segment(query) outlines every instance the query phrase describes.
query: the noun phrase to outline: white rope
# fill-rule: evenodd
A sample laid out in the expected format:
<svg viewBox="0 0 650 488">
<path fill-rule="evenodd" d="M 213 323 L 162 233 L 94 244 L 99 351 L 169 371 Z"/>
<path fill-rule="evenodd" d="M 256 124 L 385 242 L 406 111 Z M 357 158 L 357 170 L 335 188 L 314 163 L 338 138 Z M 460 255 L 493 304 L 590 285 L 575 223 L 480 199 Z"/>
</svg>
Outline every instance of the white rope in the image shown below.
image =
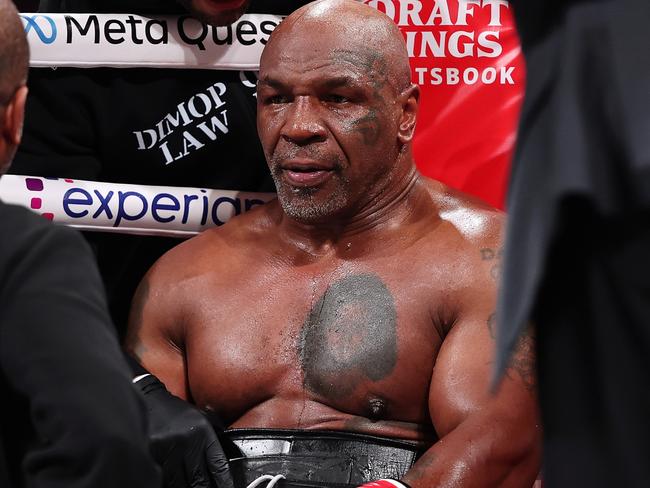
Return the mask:
<svg viewBox="0 0 650 488">
<path fill-rule="evenodd" d="M 110 183 L 79 180 L 35 177 L 16 175 L 3 175 L 0 179 L 0 199 L 5 202 L 24 206 L 53 221 L 83 230 L 133 234 L 190 237 L 208 228 L 221 225 L 234 216 L 245 212 L 274 198 L 276 194 L 184 187 L 169 187 Z"/>
<path fill-rule="evenodd" d="M 269 481 L 265 488 L 273 488 L 280 480 L 286 477 L 281 474 L 274 475 L 276 476 L 270 475 L 263 475 L 259 477 L 249 484 L 246 488 L 255 488 L 261 485 L 265 481 Z"/>
<path fill-rule="evenodd" d="M 281 15 L 247 14 L 230 26 L 218 27 L 208 26 L 189 16 L 144 16 L 125 14 L 71 14 L 21 13 L 30 48 L 30 66 L 35 67 L 145 67 L 197 69 L 258 70 L 262 50 L 271 32 L 282 20 Z"/>
</svg>

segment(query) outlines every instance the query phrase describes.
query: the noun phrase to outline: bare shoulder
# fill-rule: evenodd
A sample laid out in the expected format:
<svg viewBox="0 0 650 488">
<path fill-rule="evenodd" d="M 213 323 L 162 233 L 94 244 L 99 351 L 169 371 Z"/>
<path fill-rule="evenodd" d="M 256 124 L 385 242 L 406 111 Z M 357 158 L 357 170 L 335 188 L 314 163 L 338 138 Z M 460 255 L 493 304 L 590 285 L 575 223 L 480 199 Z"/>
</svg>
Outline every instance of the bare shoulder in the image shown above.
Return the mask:
<svg viewBox="0 0 650 488">
<path fill-rule="evenodd" d="M 274 239 L 274 229 L 277 218 L 277 202 L 273 201 L 260 206 L 244 214 L 235 217 L 222 226 L 206 230 L 198 235 L 180 243 L 162 256 L 155 264 L 150 271 L 151 278 L 158 278 L 167 282 L 172 280 L 177 283 L 208 275 L 217 275 L 225 272 L 234 266 L 240 266 L 246 259 L 263 252 L 264 246 Z"/>
<path fill-rule="evenodd" d="M 428 235 L 421 252 L 431 273 L 435 273 L 439 283 L 445 283 L 445 288 L 449 293 L 448 298 L 453 301 L 457 309 L 461 309 L 463 304 L 471 308 L 484 298 L 486 292 L 493 293 L 499 280 L 501 271 L 502 245 L 505 227 L 505 214 L 497 209 L 477 198 L 454 189 L 434 180 L 424 179 L 437 224 L 429 226 Z"/>
<path fill-rule="evenodd" d="M 482 200 L 476 197 L 451 188 L 435 180 L 425 179 L 425 183 L 440 218 L 450 232 L 456 233 L 468 246 L 478 249 L 489 248 L 497 252 L 500 247 L 505 226 L 505 213 L 491 206 Z"/>
</svg>

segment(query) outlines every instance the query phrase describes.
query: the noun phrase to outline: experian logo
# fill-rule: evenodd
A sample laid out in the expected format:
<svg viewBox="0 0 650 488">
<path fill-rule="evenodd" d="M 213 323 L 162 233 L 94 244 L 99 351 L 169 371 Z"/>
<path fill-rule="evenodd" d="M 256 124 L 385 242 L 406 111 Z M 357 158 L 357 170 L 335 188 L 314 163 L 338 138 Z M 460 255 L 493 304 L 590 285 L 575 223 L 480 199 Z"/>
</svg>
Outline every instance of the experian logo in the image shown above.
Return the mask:
<svg viewBox="0 0 650 488">
<path fill-rule="evenodd" d="M 51 17 L 44 15 L 34 15 L 30 16 L 26 15 L 20 15 L 24 22 L 25 29 L 25 33 L 27 36 L 32 29 L 44 44 L 52 44 L 56 39 L 58 33 L 56 23 Z M 45 31 L 42 26 L 49 31 L 49 36 Z M 44 19 L 44 21 L 39 21 L 39 19 Z M 49 23 L 49 29 L 46 27 Z"/>
<path fill-rule="evenodd" d="M 63 198 L 63 210 L 68 217 L 74 219 L 84 219 L 89 222 L 98 219 L 109 221 L 113 227 L 120 227 L 123 221 L 146 221 L 163 224 L 175 221 L 183 225 L 199 222 L 200 227 L 222 225 L 232 217 L 266 202 L 257 198 L 248 198 L 221 196 L 211 201 L 206 190 L 202 189 L 195 193 L 186 193 L 175 195 L 167 192 L 155 193 L 149 195 L 136 191 L 119 191 L 95 189 L 91 192 L 83 188 L 74 187 L 67 190 Z"/>
</svg>

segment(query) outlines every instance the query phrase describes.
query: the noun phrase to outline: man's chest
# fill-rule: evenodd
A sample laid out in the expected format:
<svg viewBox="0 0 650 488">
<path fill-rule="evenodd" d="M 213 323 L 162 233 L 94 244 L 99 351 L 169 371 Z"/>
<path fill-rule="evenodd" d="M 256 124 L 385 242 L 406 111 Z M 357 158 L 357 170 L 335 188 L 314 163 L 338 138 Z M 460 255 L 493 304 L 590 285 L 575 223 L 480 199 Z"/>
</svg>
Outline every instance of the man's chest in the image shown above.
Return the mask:
<svg viewBox="0 0 650 488">
<path fill-rule="evenodd" d="M 255 281 L 242 280 L 232 291 L 214 298 L 215 304 L 204 304 L 192 320 L 186 343 L 190 387 L 197 403 L 228 405 L 228 416 L 235 417 L 271 398 L 303 398 L 322 403 L 336 410 L 366 417 L 417 420 L 427 402 L 428 387 L 434 362 L 442 341 L 441 324 L 437 324 L 431 312 L 444 297 L 413 274 L 378 270 L 368 267 L 317 273 L 287 273 L 283 276 L 260 273 Z"/>
</svg>

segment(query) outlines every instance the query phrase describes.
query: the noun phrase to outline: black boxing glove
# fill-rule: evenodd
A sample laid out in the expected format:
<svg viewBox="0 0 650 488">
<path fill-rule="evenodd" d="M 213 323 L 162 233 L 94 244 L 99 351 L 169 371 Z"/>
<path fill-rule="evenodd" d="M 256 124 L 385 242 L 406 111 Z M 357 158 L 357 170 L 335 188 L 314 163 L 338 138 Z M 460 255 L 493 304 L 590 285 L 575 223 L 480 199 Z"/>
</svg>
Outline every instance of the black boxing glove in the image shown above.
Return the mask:
<svg viewBox="0 0 650 488">
<path fill-rule="evenodd" d="M 147 372 L 130 357 L 133 372 L 137 375 L 134 379 L 134 384 L 142 394 L 148 415 L 148 430 L 152 455 L 162 468 L 165 488 L 235 488 L 229 470 L 228 461 L 215 432 L 207 418 L 197 409 L 187 402 L 171 394 L 160 380 Z"/>
</svg>

